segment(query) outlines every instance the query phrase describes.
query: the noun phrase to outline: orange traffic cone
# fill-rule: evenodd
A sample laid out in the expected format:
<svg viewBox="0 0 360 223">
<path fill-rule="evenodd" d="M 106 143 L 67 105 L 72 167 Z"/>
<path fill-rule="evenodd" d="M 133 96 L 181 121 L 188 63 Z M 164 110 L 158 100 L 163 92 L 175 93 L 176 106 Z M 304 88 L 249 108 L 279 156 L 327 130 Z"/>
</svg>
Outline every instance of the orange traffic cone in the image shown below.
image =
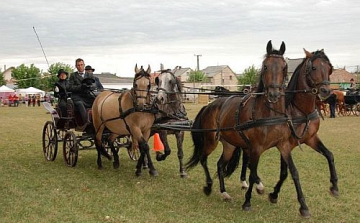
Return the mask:
<svg viewBox="0 0 360 223">
<path fill-rule="evenodd" d="M 164 150 L 164 146 L 162 142 L 158 133 L 155 133 L 154 136 L 154 145 L 153 149 L 156 153 L 158 151 L 162 151 Z"/>
</svg>

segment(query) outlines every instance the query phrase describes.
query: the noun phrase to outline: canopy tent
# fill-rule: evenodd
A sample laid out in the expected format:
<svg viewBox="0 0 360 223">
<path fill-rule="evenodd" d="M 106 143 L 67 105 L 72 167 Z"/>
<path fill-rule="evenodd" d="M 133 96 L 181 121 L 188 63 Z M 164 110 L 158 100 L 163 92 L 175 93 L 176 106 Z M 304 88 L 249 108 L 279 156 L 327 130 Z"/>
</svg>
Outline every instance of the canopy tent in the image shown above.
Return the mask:
<svg viewBox="0 0 360 223">
<path fill-rule="evenodd" d="M 30 95 L 37 94 L 41 94 L 39 95 L 43 97 L 44 95 L 45 97 L 45 91 L 43 91 L 39 89 L 32 87 L 28 87 L 30 88 L 22 89 L 18 89 L 16 90 L 17 94 L 21 94 L 23 95 L 30 94 Z"/>
<path fill-rule="evenodd" d="M 5 98 L 6 98 L 10 95 L 14 94 L 15 90 L 12 89 L 4 85 L 0 87 L 0 97 Z"/>
</svg>

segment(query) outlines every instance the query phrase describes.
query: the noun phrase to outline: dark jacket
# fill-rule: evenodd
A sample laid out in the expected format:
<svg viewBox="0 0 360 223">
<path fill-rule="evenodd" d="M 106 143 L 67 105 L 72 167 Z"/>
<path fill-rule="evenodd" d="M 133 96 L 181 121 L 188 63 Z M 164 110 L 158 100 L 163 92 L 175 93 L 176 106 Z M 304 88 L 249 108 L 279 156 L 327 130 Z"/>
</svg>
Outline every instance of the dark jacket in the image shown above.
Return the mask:
<svg viewBox="0 0 360 223">
<path fill-rule="evenodd" d="M 54 96 L 58 98 L 60 99 L 58 100 L 66 100 L 67 96 L 68 97 L 67 93 L 69 86 L 69 82 L 66 78 L 65 80 L 60 80 L 55 83 L 55 88 L 56 86 L 59 90 L 58 92 L 54 90 Z"/>
</svg>

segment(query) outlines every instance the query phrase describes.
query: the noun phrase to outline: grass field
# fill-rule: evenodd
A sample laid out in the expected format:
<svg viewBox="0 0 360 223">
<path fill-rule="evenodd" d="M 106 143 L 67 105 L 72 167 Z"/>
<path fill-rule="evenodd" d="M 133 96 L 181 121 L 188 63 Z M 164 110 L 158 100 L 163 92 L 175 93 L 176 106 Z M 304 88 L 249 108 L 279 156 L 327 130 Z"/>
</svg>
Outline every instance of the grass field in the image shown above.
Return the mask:
<svg viewBox="0 0 360 223">
<path fill-rule="evenodd" d="M 170 141 L 173 152 L 166 161 L 154 163 L 159 173 L 159 177 L 151 177 L 145 170 L 140 178 L 135 176 L 135 162 L 129 159 L 124 148 L 120 153 L 120 167 L 117 171 L 112 168 L 112 163 L 104 159 L 104 170 L 97 170 L 95 150 L 80 151 L 77 167 L 71 168 L 65 166 L 60 145 L 57 159 L 53 162 L 45 161 L 42 151 L 41 138 L 43 124 L 51 118 L 42 107 L 29 108 L 23 107 L 0 107 L 0 222 L 228 222 L 359 222 L 360 214 L 358 189 L 360 172 L 360 149 L 358 145 L 360 137 L 359 125 L 360 117 L 340 117 L 333 119 L 326 118 L 322 122 L 319 134 L 325 144 L 334 154 L 339 181 L 340 198 L 333 198 L 329 193 L 329 172 L 327 163 L 324 157 L 303 145 L 304 152 L 297 148 L 293 152 L 293 157 L 298 169 L 304 194 L 312 216 L 309 220 L 301 218 L 298 211 L 299 207 L 293 182 L 289 177 L 283 187 L 277 204 L 271 204 L 267 199 L 267 195 L 258 195 L 254 191 L 252 201 L 252 209 L 249 213 L 241 210 L 245 192 L 241 188 L 239 180 L 239 169 L 226 181 L 227 191 L 235 199 L 230 203 L 224 202 L 220 199 L 218 182 L 215 177 L 216 164 L 221 152 L 220 146 L 210 157 L 208 163 L 214 176 L 214 192 L 208 197 L 203 194 L 202 190 L 205 180 L 203 171 L 200 165 L 191 171 L 187 179 L 179 178 L 175 142 L 172 135 Z M 279 177 L 279 152 L 275 149 L 270 149 L 262 155 L 259 167 L 259 174 L 266 188 L 266 194 L 271 191 Z M 185 137 L 184 148 L 186 162 L 192 152 L 192 143 L 188 131 Z M 192 120 L 200 109 L 201 105 L 187 104 L 188 117 Z M 150 148 L 154 144 L 150 139 Z"/>
</svg>

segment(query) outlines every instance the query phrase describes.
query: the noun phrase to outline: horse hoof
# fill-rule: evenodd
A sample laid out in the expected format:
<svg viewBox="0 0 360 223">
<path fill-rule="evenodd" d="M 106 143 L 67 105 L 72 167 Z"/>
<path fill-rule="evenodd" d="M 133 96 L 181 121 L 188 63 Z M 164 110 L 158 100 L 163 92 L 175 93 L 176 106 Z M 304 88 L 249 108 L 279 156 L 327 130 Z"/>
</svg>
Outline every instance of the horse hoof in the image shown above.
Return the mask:
<svg viewBox="0 0 360 223">
<path fill-rule="evenodd" d="M 188 176 L 186 172 L 181 172 L 180 175 L 181 178 L 187 178 Z"/>
<path fill-rule="evenodd" d="M 278 199 L 277 201 L 277 198 L 274 198 L 272 194 L 273 193 L 270 193 L 268 199 L 269 197 L 269 201 L 272 203 L 277 203 Z"/>
<path fill-rule="evenodd" d="M 241 189 L 243 190 L 247 190 L 249 188 L 245 186 L 242 186 Z"/>
<path fill-rule="evenodd" d="M 330 191 L 331 195 L 337 198 L 339 197 L 339 193 L 338 190 L 336 190 L 332 188 L 330 188 Z"/>
<path fill-rule="evenodd" d="M 156 159 L 157 161 L 161 161 L 165 160 L 165 158 L 164 154 L 158 153 L 156 155 Z"/>
<path fill-rule="evenodd" d="M 310 218 L 311 216 L 310 212 L 308 211 L 310 210 L 305 210 L 299 209 L 301 216 L 305 218 Z"/>
<path fill-rule="evenodd" d="M 119 163 L 115 163 L 114 161 L 113 166 L 113 168 L 116 169 L 120 168 L 119 167 Z"/>
<path fill-rule="evenodd" d="M 138 169 L 135 173 L 137 177 L 141 176 L 142 172 L 141 174 L 141 170 L 139 171 Z"/>
<path fill-rule="evenodd" d="M 242 208 L 243 211 L 250 211 L 251 210 L 251 206 L 245 205 L 243 205 Z"/>
<path fill-rule="evenodd" d="M 158 172 L 155 170 L 150 170 L 149 173 L 151 176 L 158 176 Z"/>
<path fill-rule="evenodd" d="M 262 189 L 256 188 L 257 193 L 260 195 L 264 194 L 265 193 L 265 189 Z"/>
<path fill-rule="evenodd" d="M 209 196 L 211 194 L 212 190 L 212 188 L 208 186 L 207 186 L 203 188 L 203 193 L 204 191 L 205 195 Z"/>
<path fill-rule="evenodd" d="M 224 193 L 221 193 L 221 198 L 222 196 L 223 201 L 230 202 L 232 201 L 232 197 L 226 192 L 222 192 Z"/>
<path fill-rule="evenodd" d="M 98 170 L 102 170 L 104 168 L 102 166 L 98 166 Z"/>
</svg>

